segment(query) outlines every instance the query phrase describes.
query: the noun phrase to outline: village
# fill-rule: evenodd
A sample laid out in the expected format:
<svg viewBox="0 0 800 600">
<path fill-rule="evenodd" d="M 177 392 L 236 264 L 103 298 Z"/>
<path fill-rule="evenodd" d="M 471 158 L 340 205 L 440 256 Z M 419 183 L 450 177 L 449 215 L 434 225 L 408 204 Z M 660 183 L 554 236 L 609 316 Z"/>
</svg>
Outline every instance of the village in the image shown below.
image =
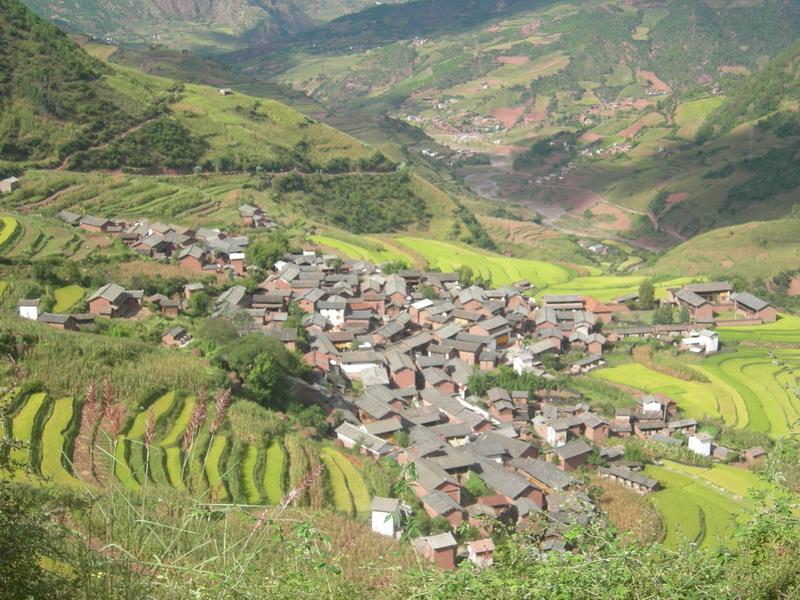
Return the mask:
<svg viewBox="0 0 800 600">
<path fill-rule="evenodd" d="M 112 237 L 152 260 L 176 260 L 189 279 L 210 273 L 227 275 L 230 286 L 213 299 L 213 316 L 232 320 L 242 333 L 260 332 L 277 338 L 289 351 L 302 353 L 327 401 L 326 413 L 337 414 L 336 443 L 375 459 L 388 457 L 404 467 L 421 508 L 447 530 L 415 539 L 417 550 L 442 569 L 452 569 L 465 558 L 483 567 L 492 563 L 492 521 L 521 530 L 544 518 L 548 525 L 541 533 L 543 552 L 570 550 L 562 534 L 574 522 L 586 524 L 598 515 L 580 475 L 589 471 L 643 495 L 656 491 L 660 483 L 643 475 L 641 461 L 625 459 L 624 442 L 631 438 L 671 446 L 685 446 L 698 455 L 726 462 L 731 454 L 694 420 L 681 414 L 674 399 L 662 394 L 642 394 L 632 406 L 603 417 L 578 395 L 550 386 L 472 389 L 473 376 L 508 371 L 520 383 L 580 375 L 605 366 L 607 353 L 624 340 L 648 339 L 695 354 L 708 355 L 720 351 L 715 325 L 775 322 L 776 308 L 747 292 L 736 293 L 729 282 L 694 283 L 670 290 L 663 302 L 687 312 L 689 323 L 620 328 L 614 316 L 629 311 L 635 295 L 622 296 L 607 304 L 585 295 L 541 295 L 526 281 L 494 289 L 460 283 L 459 274 L 403 269 L 390 273 L 367 261 L 344 260 L 307 246 L 302 253 L 285 255 L 252 293 L 235 280 L 247 273 L 248 237 L 219 231 L 62 213 L 58 216 L 70 225 Z M 88 312 L 80 314 L 39 313 L 37 298 L 22 299 L 18 306 L 19 315 L 60 329 L 80 330 L 100 319 L 142 318 L 143 305 L 157 306 L 163 317 L 178 317 L 193 295 L 205 287 L 199 282 L 188 283 L 178 297 L 152 296 L 108 282 L 87 297 Z M 372 529 L 378 533 L 398 538 L 412 509 L 397 498 L 375 497 L 372 501 Z M 278 227 L 261 209 L 245 204 L 239 208 L 242 227 L 268 230 Z M 177 349 L 192 345 L 192 333 L 177 325 L 164 332 L 161 343 Z M 463 525 L 476 528 L 481 538 L 459 546 L 454 535 Z M 301 328 L 286 328 L 291 305 L 303 312 Z M 764 451 L 753 447 L 744 458 L 757 461 Z M 571 362 L 558 364 L 558 357 L 569 354 Z"/>
</svg>

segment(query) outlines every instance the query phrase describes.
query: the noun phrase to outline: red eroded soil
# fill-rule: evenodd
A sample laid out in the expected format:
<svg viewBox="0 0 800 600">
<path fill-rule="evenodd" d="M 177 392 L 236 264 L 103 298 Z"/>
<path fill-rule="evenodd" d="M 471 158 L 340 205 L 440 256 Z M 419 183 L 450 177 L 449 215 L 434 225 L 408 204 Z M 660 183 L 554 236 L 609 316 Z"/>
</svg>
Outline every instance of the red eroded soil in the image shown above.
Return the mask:
<svg viewBox="0 0 800 600">
<path fill-rule="evenodd" d="M 497 61 L 503 64 L 521 65 L 527 63 L 530 59 L 526 56 L 498 56 Z"/>
<path fill-rule="evenodd" d="M 667 204 L 670 205 L 677 204 L 686 200 L 689 196 L 689 194 L 685 192 L 680 192 L 678 193 L 673 193 L 668 196 L 667 200 Z"/>
<path fill-rule="evenodd" d="M 540 122 L 547 119 L 547 110 L 539 110 L 537 111 L 530 111 L 525 114 L 524 119 L 526 123 Z"/>
<path fill-rule="evenodd" d="M 791 281 L 787 291 L 788 295 L 793 296 L 800 296 L 800 277 L 794 277 Z"/>
<path fill-rule="evenodd" d="M 525 111 L 525 107 L 518 107 L 516 108 L 503 108 L 497 109 L 492 112 L 492 115 L 496 118 L 507 128 L 512 127 L 520 118 Z"/>
<path fill-rule="evenodd" d="M 590 143 L 598 141 L 602 139 L 602 136 L 595 133 L 585 132 L 579 139 L 581 141 Z"/>
<path fill-rule="evenodd" d="M 641 121 L 637 121 L 632 124 L 624 129 L 618 132 L 618 135 L 622 136 L 629 139 L 635 137 L 638 132 L 645 126 Z"/>
<path fill-rule="evenodd" d="M 536 32 L 539 28 L 541 24 L 539 20 L 535 20 L 530 23 L 523 25 L 520 30 L 523 35 L 528 36 Z"/>
<path fill-rule="evenodd" d="M 596 227 L 606 229 L 621 230 L 628 229 L 631 225 L 631 219 L 629 214 L 619 207 L 601 201 L 592 203 L 592 198 L 586 198 L 575 205 L 572 212 L 581 217 L 584 210 L 588 208 L 596 216 L 600 216 L 605 215 L 610 216 L 614 219 L 606 221 L 595 223 Z"/>
<path fill-rule="evenodd" d="M 654 72 L 650 71 L 638 70 L 637 74 L 639 77 L 644 79 L 649 80 L 651 85 L 654 90 L 665 93 L 669 93 L 672 91 L 670 86 L 661 80 L 657 76 Z"/>
</svg>

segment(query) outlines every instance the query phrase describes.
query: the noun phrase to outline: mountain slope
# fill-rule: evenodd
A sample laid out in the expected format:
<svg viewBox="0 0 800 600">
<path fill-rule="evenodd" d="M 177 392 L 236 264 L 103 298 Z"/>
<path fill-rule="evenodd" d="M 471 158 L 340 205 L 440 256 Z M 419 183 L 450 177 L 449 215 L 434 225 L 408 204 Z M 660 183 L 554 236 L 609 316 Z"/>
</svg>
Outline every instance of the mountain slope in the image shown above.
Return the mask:
<svg viewBox="0 0 800 600">
<path fill-rule="evenodd" d="M 25 0 L 26 4 L 40 15 L 71 31 L 124 43 L 158 43 L 173 47 L 202 48 L 211 52 L 219 51 L 220 47 L 232 47 L 240 44 L 244 37 L 261 43 L 285 38 L 295 33 L 310 29 L 317 24 L 370 5 L 369 0 Z"/>
<path fill-rule="evenodd" d="M 80 50 L 60 30 L 40 20 L 16 0 L 0 0 L 0 59 L 4 67 L 0 72 L 0 161 L 40 161 L 65 156 L 75 151 L 106 141 L 116 134 L 128 129 L 153 112 L 149 102 L 126 103 L 103 79 L 111 73 L 109 68 Z"/>
</svg>

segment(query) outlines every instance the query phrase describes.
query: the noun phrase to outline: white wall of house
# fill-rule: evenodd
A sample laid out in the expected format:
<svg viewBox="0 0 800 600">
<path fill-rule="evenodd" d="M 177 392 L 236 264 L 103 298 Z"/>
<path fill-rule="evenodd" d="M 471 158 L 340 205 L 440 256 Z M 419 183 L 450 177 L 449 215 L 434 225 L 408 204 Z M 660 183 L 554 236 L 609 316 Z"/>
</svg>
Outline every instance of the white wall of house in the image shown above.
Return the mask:
<svg viewBox="0 0 800 600">
<path fill-rule="evenodd" d="M 366 370 L 378 367 L 378 363 L 370 362 L 368 363 L 360 363 L 342 364 L 341 367 L 342 369 L 348 377 L 353 377 L 360 378 L 361 374 Z"/>
<path fill-rule="evenodd" d="M 712 452 L 712 445 L 711 441 L 704 441 L 699 438 L 695 435 L 688 438 L 688 447 L 695 452 L 703 456 L 711 456 Z"/>
<path fill-rule="evenodd" d="M 320 309 L 320 314 L 331 322 L 334 327 L 339 327 L 344 323 L 345 317 L 345 309 Z"/>
<path fill-rule="evenodd" d="M 372 531 L 381 535 L 391 537 L 395 537 L 395 529 L 394 514 L 380 511 L 372 511 Z"/>
<path fill-rule="evenodd" d="M 37 306 L 19 306 L 18 309 L 20 317 L 31 320 L 38 320 L 39 311 Z"/>
</svg>

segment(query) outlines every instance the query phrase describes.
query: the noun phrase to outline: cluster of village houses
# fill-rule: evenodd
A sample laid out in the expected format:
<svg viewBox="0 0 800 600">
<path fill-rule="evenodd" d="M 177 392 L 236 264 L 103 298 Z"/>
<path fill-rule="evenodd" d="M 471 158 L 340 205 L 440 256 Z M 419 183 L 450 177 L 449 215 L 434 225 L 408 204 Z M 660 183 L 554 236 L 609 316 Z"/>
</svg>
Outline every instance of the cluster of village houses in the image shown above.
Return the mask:
<svg viewBox="0 0 800 600">
<path fill-rule="evenodd" d="M 561 534 L 571 523 L 591 520 L 594 508 L 573 473 L 588 464 L 593 454 L 609 467 L 599 467 L 598 475 L 643 494 L 658 490 L 658 482 L 642 476 L 641 464 L 625 461 L 622 443 L 632 436 L 658 443 L 680 445 L 688 438 L 688 447 L 700 454 L 726 460 L 728 450 L 715 444 L 694 419 L 681 418 L 674 401 L 662 395 L 642 396 L 630 409 L 618 410 L 612 419 L 598 415 L 574 393 L 542 390 L 532 396 L 527 392 L 494 388 L 479 398 L 470 389 L 470 375 L 507 365 L 517 372 L 552 377 L 543 366 L 544 355 L 576 351 L 581 358 L 566 368 L 576 375 L 604 365 L 603 350 L 622 338 L 654 336 L 676 342 L 689 351 L 717 352 L 718 336 L 709 329 L 716 313 L 738 313 L 745 322 L 775 320 L 775 308 L 748 293 L 736 293 L 724 282 L 693 284 L 669 292 L 667 302 L 688 308 L 693 324 L 611 329 L 613 313 L 627 310 L 624 297 L 608 304 L 579 295 L 546 295 L 535 303 L 528 281 L 494 289 L 460 285 L 458 274 L 408 270 L 387 274 L 367 261 L 340 260 L 310 251 L 284 257 L 253 294 L 236 284 L 214 299 L 214 316 L 230 318 L 243 329 L 277 337 L 290 350 L 298 350 L 298 330 L 285 327 L 291 302 L 306 313 L 301 323 L 310 340 L 303 356 L 322 381 L 364 391 L 337 397 L 335 408 L 344 420 L 335 432 L 338 442 L 375 458 L 388 457 L 415 468 L 412 487 L 430 518 L 442 517 L 454 531 L 465 521 L 481 532 L 481 539 L 459 547 L 451 531 L 415 540 L 418 550 L 441 568 L 451 569 L 461 557 L 482 565 L 491 564 L 493 547 L 487 520 L 500 520 L 523 529 L 539 515 L 545 516 L 544 551 L 562 551 L 569 548 Z M 230 262 L 247 248 L 240 238 L 153 224 L 128 224 L 77 217 L 74 224 L 117 235 L 137 249 L 153 246 L 166 253 L 164 242 L 182 257 L 186 249 L 197 248 L 215 264 L 214 255 Z M 39 315 L 35 317 L 57 327 L 70 328 L 47 319 L 118 318 L 135 312 L 142 302 L 142 293 L 109 282 L 88 297 L 89 315 Z M 397 515 L 408 509 L 396 498 L 374 498 L 372 524 L 377 532 L 396 537 L 403 524 Z M 165 333 L 162 341 L 169 346 L 187 346 L 192 337 L 178 326 Z M 203 285 L 187 284 L 181 299 L 155 298 L 165 309 L 176 308 Z M 475 498 L 464 490 L 467 477 L 478 477 L 492 493 Z M 34 301 L 21 301 L 20 314 L 31 319 Z"/>
</svg>

